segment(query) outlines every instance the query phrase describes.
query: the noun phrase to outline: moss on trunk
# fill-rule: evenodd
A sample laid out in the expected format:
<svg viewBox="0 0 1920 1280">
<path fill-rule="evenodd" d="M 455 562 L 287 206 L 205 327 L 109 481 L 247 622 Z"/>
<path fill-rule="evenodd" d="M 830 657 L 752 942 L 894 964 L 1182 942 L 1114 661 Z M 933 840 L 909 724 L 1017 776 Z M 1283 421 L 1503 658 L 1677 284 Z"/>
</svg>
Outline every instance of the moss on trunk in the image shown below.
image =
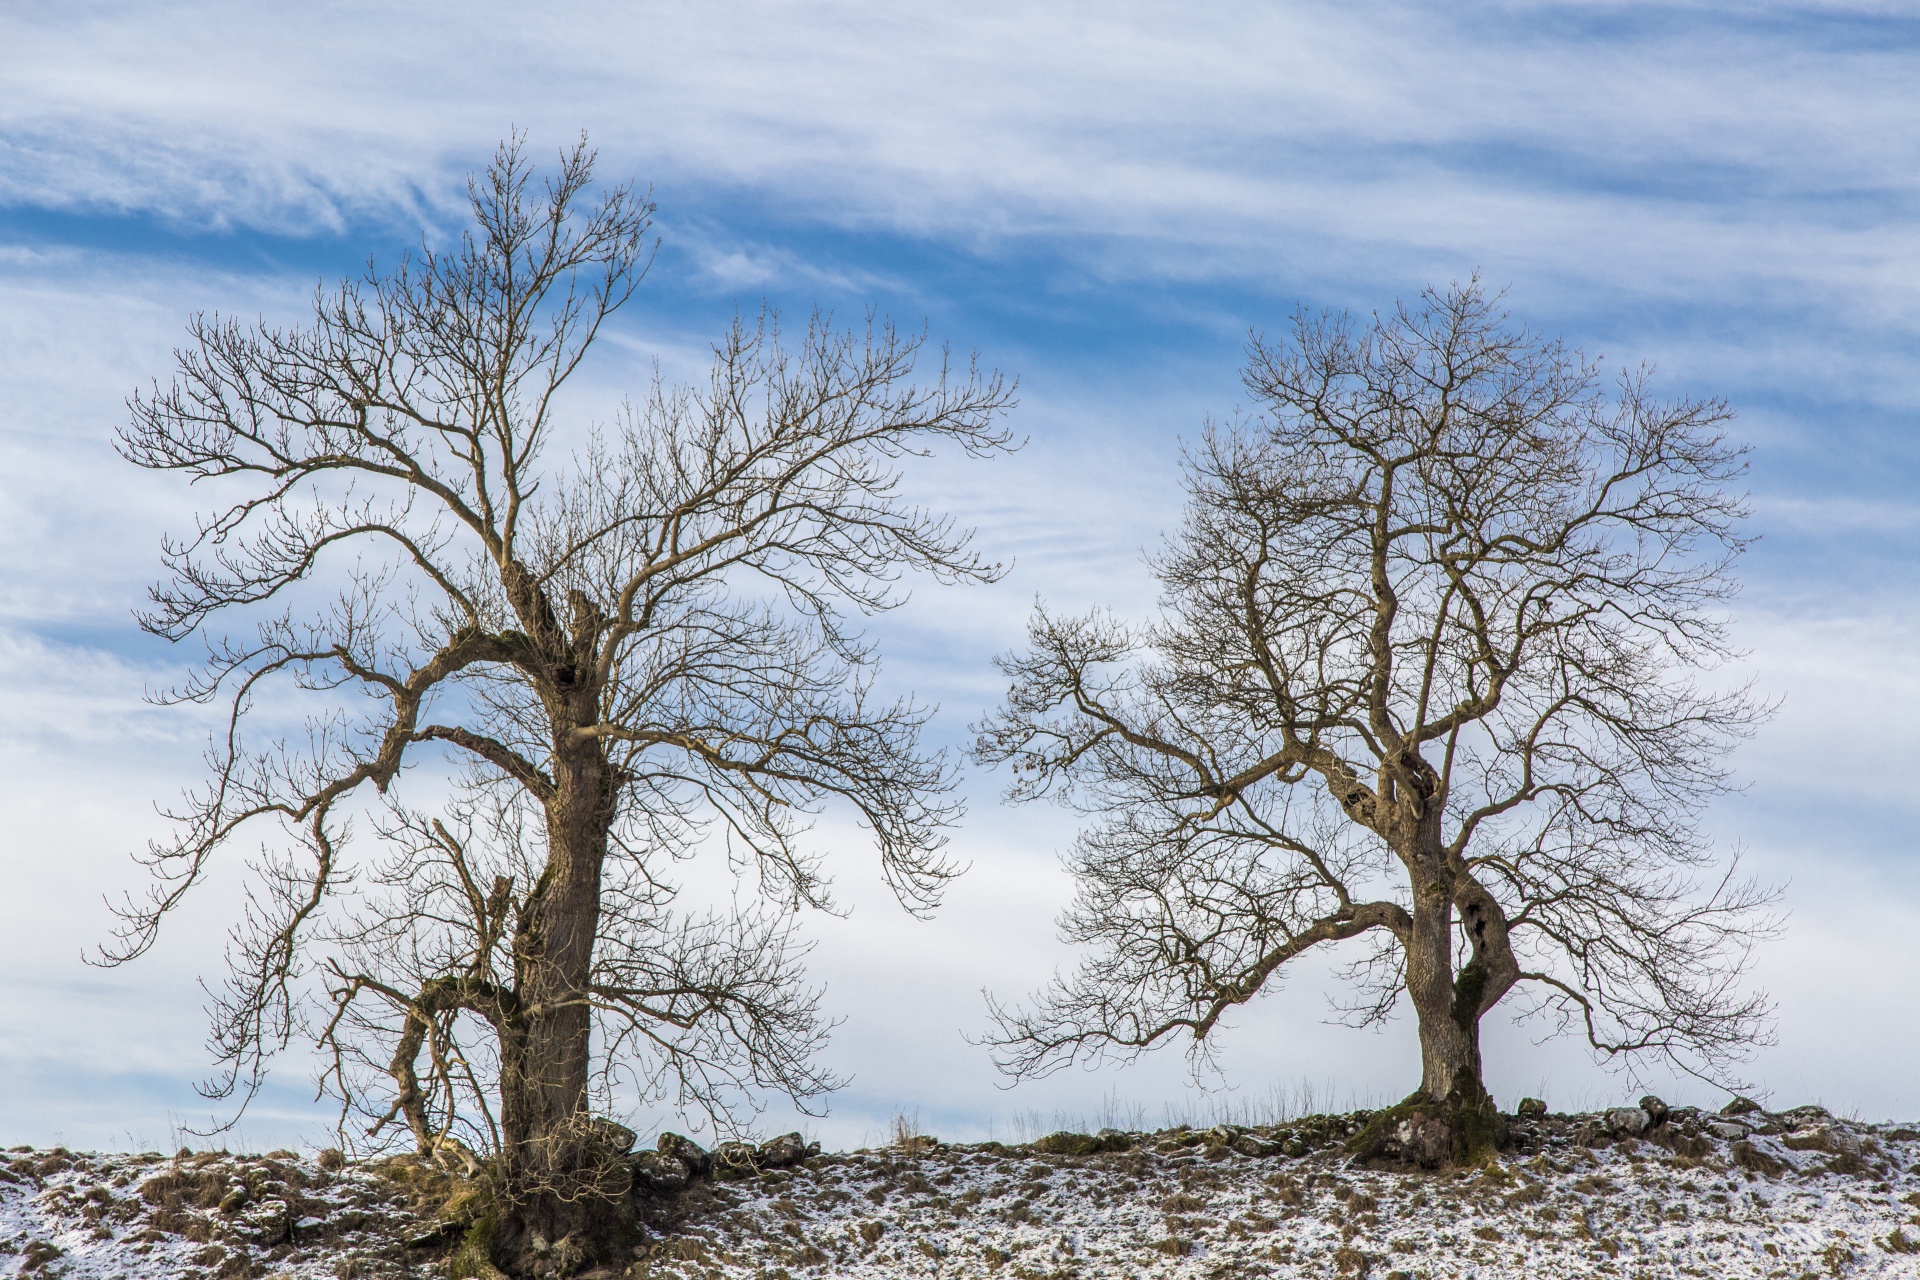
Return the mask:
<svg viewBox="0 0 1920 1280">
<path fill-rule="evenodd" d="M 1483 1164 L 1508 1144 L 1507 1126 L 1488 1095 L 1469 1099 L 1456 1092 L 1440 1103 L 1420 1091 L 1398 1104 L 1375 1114 L 1345 1145 L 1350 1155 L 1371 1167 L 1434 1170 Z"/>
<path fill-rule="evenodd" d="M 470 1224 L 461 1243 L 448 1260 L 446 1275 L 451 1280 L 508 1280 L 507 1276 L 493 1264 L 497 1224 L 490 1214 Z"/>
</svg>

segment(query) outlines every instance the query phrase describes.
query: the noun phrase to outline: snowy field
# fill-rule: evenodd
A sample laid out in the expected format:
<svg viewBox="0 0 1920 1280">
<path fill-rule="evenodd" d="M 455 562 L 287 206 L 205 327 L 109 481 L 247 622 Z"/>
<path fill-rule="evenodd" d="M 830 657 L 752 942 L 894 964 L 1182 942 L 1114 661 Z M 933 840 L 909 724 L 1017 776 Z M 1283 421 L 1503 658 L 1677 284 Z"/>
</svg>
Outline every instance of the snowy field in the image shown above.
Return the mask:
<svg viewBox="0 0 1920 1280">
<path fill-rule="evenodd" d="M 691 1188 L 652 1207 L 653 1239 L 627 1268 L 588 1274 L 669 1280 L 802 1280 L 827 1276 L 1108 1280 L 1124 1277 L 1368 1277 L 1373 1280 L 1521 1277 L 1897 1277 L 1920 1278 L 1920 1129 L 1853 1123 L 1808 1108 L 1730 1118 L 1683 1110 L 1648 1128 L 1638 1110 L 1516 1121 L 1514 1151 L 1486 1169 L 1432 1175 L 1355 1169 L 1340 1148 L 1358 1117 L 1323 1117 L 1284 1126 L 1106 1137 L 1132 1149 L 1071 1156 L 1035 1148 L 928 1144 L 814 1157 L 803 1165 Z M 395 1163 L 325 1169 L 312 1157 L 89 1155 L 14 1149 L 0 1169 L 0 1276 L 338 1279 L 444 1275 L 445 1244 L 415 1244 L 433 1225 Z"/>
</svg>

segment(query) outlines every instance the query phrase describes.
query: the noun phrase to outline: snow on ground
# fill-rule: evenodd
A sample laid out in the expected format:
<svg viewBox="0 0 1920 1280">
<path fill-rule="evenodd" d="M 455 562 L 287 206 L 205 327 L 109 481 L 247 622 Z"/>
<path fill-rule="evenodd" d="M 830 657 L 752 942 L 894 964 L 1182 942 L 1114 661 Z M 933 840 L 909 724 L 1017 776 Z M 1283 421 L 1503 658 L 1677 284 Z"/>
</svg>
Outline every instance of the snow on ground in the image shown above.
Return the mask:
<svg viewBox="0 0 1920 1280">
<path fill-rule="evenodd" d="M 0 1275 L 157 1280 L 230 1280 L 274 1274 L 302 1277 L 377 1276 L 389 1270 L 339 1265 L 355 1253 L 392 1255 L 420 1228 L 404 1190 L 368 1169 L 326 1169 L 289 1151 L 249 1158 L 185 1152 L 171 1159 L 156 1153 L 90 1155 L 15 1147 L 0 1165 Z"/>
<path fill-rule="evenodd" d="M 994 1280 L 1366 1276 L 1374 1280 L 1495 1280 L 1503 1277 L 1920 1278 L 1920 1129 L 1856 1124 L 1807 1108 L 1731 1119 L 1682 1110 L 1642 1132 L 1639 1111 L 1516 1120 L 1514 1150 L 1489 1168 L 1437 1174 L 1356 1169 L 1340 1146 L 1363 1117 L 1324 1117 L 1283 1126 L 1107 1137 L 1128 1150 L 1069 1156 L 1070 1138 L 1021 1148 L 935 1144 L 818 1156 L 801 1165 L 703 1185 L 652 1205 L 653 1238 L 626 1270 L 601 1269 L 593 1280 L 823 1280 L 827 1277 L 990 1277 Z M 15 1149 L 0 1171 L 0 1276 L 337 1279 L 444 1275 L 444 1247 L 409 1247 L 432 1223 L 416 1215 L 393 1165 L 351 1165 L 333 1172 L 293 1157 L 78 1155 Z"/>
</svg>

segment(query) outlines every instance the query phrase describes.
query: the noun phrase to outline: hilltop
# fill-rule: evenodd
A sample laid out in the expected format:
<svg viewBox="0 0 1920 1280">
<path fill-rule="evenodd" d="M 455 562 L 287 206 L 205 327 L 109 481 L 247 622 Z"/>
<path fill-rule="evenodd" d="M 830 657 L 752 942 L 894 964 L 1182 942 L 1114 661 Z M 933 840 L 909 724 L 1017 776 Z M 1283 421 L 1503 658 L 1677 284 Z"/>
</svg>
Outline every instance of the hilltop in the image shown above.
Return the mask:
<svg viewBox="0 0 1920 1280">
<path fill-rule="evenodd" d="M 1362 1167 L 1347 1150 L 1372 1113 L 1313 1117 L 1286 1125 L 1053 1135 L 1034 1143 L 953 1145 L 918 1136 L 882 1149 L 822 1154 L 790 1135 L 757 1149 L 729 1143 L 711 1154 L 672 1136 L 632 1159 L 647 1229 L 629 1266 L 584 1273 L 594 1280 L 806 1280 L 811 1277 L 992 1277 L 996 1280 L 1359 1276 L 1379 1280 L 1522 1277 L 1920 1277 L 1920 1128 L 1853 1123 L 1815 1107 L 1725 1115 L 1662 1107 L 1649 1103 L 1590 1115 L 1513 1116 L 1511 1150 L 1485 1167 L 1431 1172 Z M 406 1158 L 350 1163 L 337 1154 L 83 1154 L 14 1148 L 0 1172 L 0 1275 L 90 1278 L 348 1280 L 445 1276 L 463 1228 L 459 1179 Z M 559 1248 L 548 1271 L 567 1270 Z"/>
</svg>

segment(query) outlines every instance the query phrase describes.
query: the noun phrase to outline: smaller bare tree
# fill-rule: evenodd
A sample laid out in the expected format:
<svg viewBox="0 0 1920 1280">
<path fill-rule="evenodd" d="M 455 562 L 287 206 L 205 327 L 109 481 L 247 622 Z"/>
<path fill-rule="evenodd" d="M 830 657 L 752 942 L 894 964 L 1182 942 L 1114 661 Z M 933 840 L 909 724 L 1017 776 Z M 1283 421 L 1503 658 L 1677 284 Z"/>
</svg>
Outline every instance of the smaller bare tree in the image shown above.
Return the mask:
<svg viewBox="0 0 1920 1280">
<path fill-rule="evenodd" d="M 1039 1075 L 1091 1053 L 1136 1053 L 1185 1032 L 1202 1053 L 1209 1035 L 1309 949 L 1358 942 L 1350 1017 L 1363 1024 L 1387 1018 L 1404 994 L 1418 1018 L 1422 1075 L 1409 1105 L 1428 1110 L 1455 1153 L 1498 1139 L 1498 1119 L 1482 1083 L 1480 1021 L 1514 991 L 1616 1063 L 1653 1053 L 1719 1080 L 1762 1030 L 1765 1002 L 1738 984 L 1768 894 L 1723 872 L 1700 890 L 1691 872 L 1713 865 L 1700 810 L 1728 785 L 1722 755 L 1763 713 L 1745 690 L 1715 691 L 1697 677 L 1729 656 L 1723 616 L 1744 501 L 1729 490 L 1743 458 L 1723 437 L 1724 404 L 1652 400 L 1642 374 L 1606 394 L 1590 364 L 1508 325 L 1475 281 L 1357 327 L 1345 317 L 1298 317 L 1287 344 L 1253 343 L 1244 382 L 1267 416 L 1206 429 L 1185 461 L 1189 501 L 1183 526 L 1152 563 L 1164 590 L 1162 614 L 1147 626 L 1035 613 L 1028 652 L 1002 660 L 1012 684 L 1005 706 L 980 726 L 977 758 L 1014 767 L 1013 800 L 1052 796 L 1097 817 L 1066 859 L 1079 888 L 1062 930 L 1092 953 L 1027 1009 L 994 1006 L 1004 1070 Z"/>
</svg>

